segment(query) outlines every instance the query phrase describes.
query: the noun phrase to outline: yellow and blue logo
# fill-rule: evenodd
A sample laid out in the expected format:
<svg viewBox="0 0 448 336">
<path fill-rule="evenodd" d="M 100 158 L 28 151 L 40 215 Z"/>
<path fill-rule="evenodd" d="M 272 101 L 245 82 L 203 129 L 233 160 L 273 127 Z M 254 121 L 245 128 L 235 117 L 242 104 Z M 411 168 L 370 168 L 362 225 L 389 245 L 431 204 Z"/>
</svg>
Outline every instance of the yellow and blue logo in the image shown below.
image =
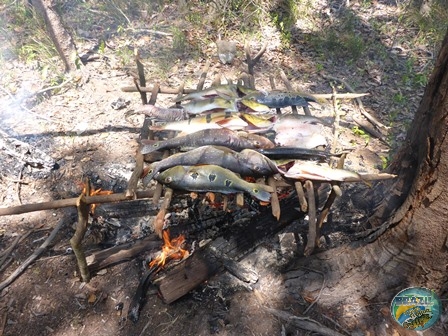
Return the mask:
<svg viewBox="0 0 448 336">
<path fill-rule="evenodd" d="M 441 315 L 442 307 L 440 298 L 430 289 L 422 287 L 410 287 L 399 292 L 393 299 L 391 303 L 391 312 L 393 319 L 403 327 L 410 330 L 423 331 L 433 326 L 437 322 Z"/>
</svg>

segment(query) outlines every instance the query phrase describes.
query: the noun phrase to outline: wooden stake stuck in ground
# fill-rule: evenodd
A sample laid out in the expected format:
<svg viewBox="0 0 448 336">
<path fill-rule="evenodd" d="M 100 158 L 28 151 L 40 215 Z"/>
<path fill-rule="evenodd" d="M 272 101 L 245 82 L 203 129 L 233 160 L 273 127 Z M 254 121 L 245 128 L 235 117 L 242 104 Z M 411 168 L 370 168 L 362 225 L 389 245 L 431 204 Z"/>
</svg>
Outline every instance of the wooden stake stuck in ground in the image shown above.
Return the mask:
<svg viewBox="0 0 448 336">
<path fill-rule="evenodd" d="M 70 240 L 70 243 L 77 260 L 78 265 L 82 280 L 86 283 L 90 281 L 90 273 L 87 264 L 86 258 L 83 250 L 81 244 L 87 230 L 87 227 L 90 209 L 91 206 L 85 202 L 85 195 L 90 194 L 90 182 L 86 179 L 85 186 L 85 192 L 80 195 L 77 202 L 78 220 L 75 232 L 73 236 Z"/>
</svg>

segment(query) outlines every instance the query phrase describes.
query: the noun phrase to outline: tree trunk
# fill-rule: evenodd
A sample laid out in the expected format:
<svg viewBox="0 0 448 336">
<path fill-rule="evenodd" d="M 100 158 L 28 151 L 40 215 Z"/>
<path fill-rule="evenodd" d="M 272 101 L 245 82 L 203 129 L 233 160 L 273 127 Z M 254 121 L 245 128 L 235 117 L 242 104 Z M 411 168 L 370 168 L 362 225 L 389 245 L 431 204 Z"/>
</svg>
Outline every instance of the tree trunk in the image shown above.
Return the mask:
<svg viewBox="0 0 448 336">
<path fill-rule="evenodd" d="M 65 28 L 59 15 L 54 9 L 53 0 L 31 0 L 31 3 L 35 8 L 43 17 L 46 25 L 47 31 L 51 38 L 64 64 L 65 70 L 67 73 L 76 69 L 76 65 L 75 61 L 77 57 L 76 48 L 72 37 Z"/>
<path fill-rule="evenodd" d="M 448 32 L 447 32 L 432 74 L 406 140 L 394 159 L 390 169 L 399 177 L 386 187 L 380 186 L 385 196 L 382 203 L 371 219 L 373 226 L 387 225 L 388 230 L 370 244 L 360 243 L 331 250 L 299 261 L 297 266 L 323 270 L 326 282 L 317 304 L 336 312 L 339 317 L 338 321 L 351 330 L 358 328 L 368 330 L 375 335 L 392 334 L 391 330 L 385 330 L 385 319 L 390 329 L 394 327 L 402 334 L 407 332 L 390 320 L 390 314 L 386 313 L 394 295 L 403 289 L 412 286 L 423 286 L 434 290 L 440 295 L 446 295 L 448 281 L 448 194 L 446 190 L 448 185 Z M 301 290 L 310 291 L 310 282 L 318 280 L 309 273 L 300 279 Z M 372 318 L 376 323 L 372 325 Z"/>
</svg>

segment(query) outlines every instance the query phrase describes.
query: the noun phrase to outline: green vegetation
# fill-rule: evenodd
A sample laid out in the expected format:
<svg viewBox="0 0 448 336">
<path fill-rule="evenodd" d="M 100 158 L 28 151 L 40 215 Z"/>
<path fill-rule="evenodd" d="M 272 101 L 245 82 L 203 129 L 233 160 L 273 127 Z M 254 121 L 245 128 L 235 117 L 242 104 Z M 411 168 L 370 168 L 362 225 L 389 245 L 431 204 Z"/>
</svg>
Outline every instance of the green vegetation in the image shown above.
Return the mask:
<svg viewBox="0 0 448 336">
<path fill-rule="evenodd" d="M 364 140 L 366 145 L 369 143 L 370 139 L 370 135 L 367 133 L 362 129 L 357 126 L 353 126 L 352 129 L 353 134 L 358 136 Z"/>
<path fill-rule="evenodd" d="M 311 46 L 322 53 L 324 58 L 339 59 L 343 59 L 351 63 L 361 58 L 366 50 L 367 46 L 359 31 L 359 19 L 353 11 L 346 10 L 331 25 L 325 26 L 318 32 L 307 37 Z"/>
</svg>

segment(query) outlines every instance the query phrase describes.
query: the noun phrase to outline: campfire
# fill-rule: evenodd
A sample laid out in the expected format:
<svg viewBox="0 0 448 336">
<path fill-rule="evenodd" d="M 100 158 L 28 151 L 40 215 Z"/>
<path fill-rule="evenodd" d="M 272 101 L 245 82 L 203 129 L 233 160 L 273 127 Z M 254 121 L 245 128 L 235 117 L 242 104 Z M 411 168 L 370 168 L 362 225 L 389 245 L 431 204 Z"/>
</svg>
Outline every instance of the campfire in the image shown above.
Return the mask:
<svg viewBox="0 0 448 336">
<path fill-rule="evenodd" d="M 170 260 L 176 260 L 181 261 L 189 257 L 189 251 L 183 249 L 186 240 L 184 235 L 181 235 L 175 238 L 171 239 L 168 229 L 163 231 L 163 244 L 161 253 L 155 258 L 149 264 L 150 269 L 157 267 L 157 268 L 161 268 Z"/>
<path fill-rule="evenodd" d="M 86 181 L 81 195 L 77 199 L 57 201 L 35 207 L 32 211 L 61 206 L 76 206 L 78 210 L 78 222 L 75 233 L 70 242 L 77 259 L 82 280 L 88 282 L 92 275 L 102 269 L 149 251 L 160 253 L 149 264 L 129 311 L 131 320 L 136 321 L 149 283 L 156 284 L 163 302 L 174 302 L 218 272 L 224 269 L 246 282 L 257 282 L 257 275 L 240 265 L 238 261 L 257 246 L 265 238 L 277 232 L 299 217 L 308 214 L 308 232 L 304 255 L 308 256 L 318 247 L 321 228 L 336 197 L 341 196 L 341 183 L 371 181 L 392 178 L 390 174 L 362 174 L 344 168 L 344 159 L 348 153 L 334 146 L 329 149 L 330 140 L 322 135 L 327 133 L 337 140 L 337 133 L 331 134 L 328 121 L 311 115 L 310 106 L 322 104 L 329 98 L 356 98 L 364 94 L 321 95 L 295 92 L 285 79 L 286 90 L 258 91 L 254 87 L 253 67 L 263 53 L 263 49 L 252 59 L 247 51 L 248 75 L 235 83 L 222 84 L 219 77 L 207 88 L 203 90 L 208 64 L 197 88 L 186 90 L 182 86 L 177 90 L 162 88 L 156 84 L 150 90 L 136 81 L 136 87 L 123 89 L 140 93 L 143 105 L 136 113 L 146 114 L 141 133 L 140 149 L 136 156 L 136 165 L 125 193 L 117 194 L 100 189 L 92 190 Z M 127 202 L 125 207 L 129 218 L 133 206 L 139 206 L 140 213 L 149 212 L 154 219 L 153 232 L 139 240 L 116 246 L 85 256 L 81 243 L 87 230 L 89 216 L 93 215 L 98 203 Z M 173 100 L 175 107 L 155 106 L 158 93 L 176 95 Z M 30 211 L 23 208 L 7 210 L 9 214 Z M 321 196 L 326 200 L 318 213 L 319 205 L 315 200 Z M 184 247 L 194 245 L 197 241 L 199 247 L 192 253 Z M 173 210 L 173 200 L 187 205 Z M 139 201 L 151 198 L 152 202 L 142 205 Z M 323 184 L 331 186 L 326 192 L 319 187 Z M 303 108 L 305 114 L 298 114 L 297 106 Z M 152 92 L 149 103 L 146 96 L 147 90 Z M 293 113 L 283 113 L 284 109 L 290 107 Z M 164 243 L 160 252 L 160 237 Z"/>
</svg>

